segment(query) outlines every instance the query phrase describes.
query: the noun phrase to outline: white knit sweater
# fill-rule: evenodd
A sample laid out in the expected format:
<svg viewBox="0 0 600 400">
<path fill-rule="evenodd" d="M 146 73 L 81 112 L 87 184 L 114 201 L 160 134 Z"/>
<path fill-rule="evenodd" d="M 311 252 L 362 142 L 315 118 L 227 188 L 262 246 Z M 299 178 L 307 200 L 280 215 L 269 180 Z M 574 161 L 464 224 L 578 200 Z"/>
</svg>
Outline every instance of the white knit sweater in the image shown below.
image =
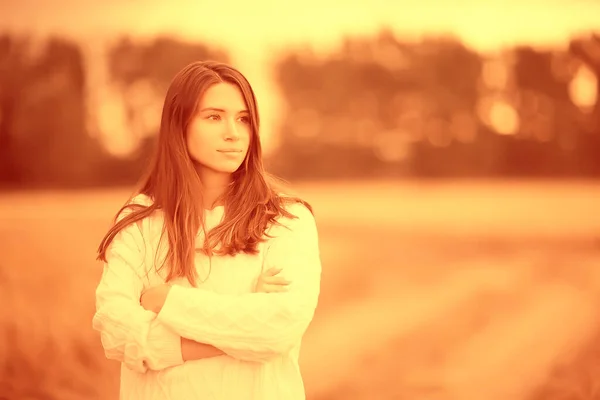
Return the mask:
<svg viewBox="0 0 600 400">
<path fill-rule="evenodd" d="M 92 325 L 100 334 L 106 357 L 122 362 L 120 400 L 295 400 L 306 399 L 298 362 L 301 339 L 313 317 L 320 290 L 321 267 L 316 224 L 311 212 L 299 203 L 287 207 L 297 219 L 280 218 L 283 226 L 273 225 L 268 232 L 273 238 L 261 244 L 257 255 L 213 256 L 209 270 L 208 256 L 196 255 L 196 266 L 200 278 L 198 288 L 191 287 L 185 278 L 177 280 L 169 293 L 162 309 L 158 315 L 142 308 L 139 301 L 143 289 L 164 283 L 166 268 L 156 273 L 154 265 L 165 253 L 164 245 L 158 246 L 163 224 L 160 212 L 128 227 L 116 236 L 107 253 L 107 261 L 96 294 L 96 310 Z M 281 275 L 292 281 L 286 293 L 254 293 L 254 287 L 261 272 L 272 267 L 283 268 Z M 183 363 L 181 351 L 181 337 L 212 345 L 224 351 L 227 355 Z M 220 222 L 224 211 L 222 206 L 204 213 L 208 230 Z M 151 204 L 147 196 L 139 195 L 133 201 L 142 204 Z"/>
</svg>

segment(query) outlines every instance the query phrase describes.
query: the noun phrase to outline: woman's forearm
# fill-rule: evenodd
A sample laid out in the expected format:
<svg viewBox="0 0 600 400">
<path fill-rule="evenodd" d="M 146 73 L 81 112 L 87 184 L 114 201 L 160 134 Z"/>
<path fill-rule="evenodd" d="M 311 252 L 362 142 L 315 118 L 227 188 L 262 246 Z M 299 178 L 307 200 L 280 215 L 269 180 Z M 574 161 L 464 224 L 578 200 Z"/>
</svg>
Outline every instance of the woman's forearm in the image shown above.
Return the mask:
<svg viewBox="0 0 600 400">
<path fill-rule="evenodd" d="M 181 347 L 182 357 L 184 361 L 189 361 L 198 360 L 202 359 L 215 357 L 224 355 L 225 353 L 219 349 L 211 345 L 206 344 L 197 342 L 193 340 L 181 337 Z"/>
<path fill-rule="evenodd" d="M 308 209 L 303 207 L 293 211 L 298 217 L 278 235 L 275 231 L 264 256 L 263 265 L 267 270 L 274 267 L 281 268 L 285 279 L 293 282 L 287 291 L 279 293 L 249 293 L 233 294 L 219 293 L 199 288 L 174 285 L 160 298 L 162 306 L 156 318 L 181 336 L 221 348 L 228 356 L 245 361 L 262 361 L 288 354 L 293 348 L 298 346 L 314 315 L 320 293 L 321 265 L 317 230 L 314 218 Z"/>
</svg>

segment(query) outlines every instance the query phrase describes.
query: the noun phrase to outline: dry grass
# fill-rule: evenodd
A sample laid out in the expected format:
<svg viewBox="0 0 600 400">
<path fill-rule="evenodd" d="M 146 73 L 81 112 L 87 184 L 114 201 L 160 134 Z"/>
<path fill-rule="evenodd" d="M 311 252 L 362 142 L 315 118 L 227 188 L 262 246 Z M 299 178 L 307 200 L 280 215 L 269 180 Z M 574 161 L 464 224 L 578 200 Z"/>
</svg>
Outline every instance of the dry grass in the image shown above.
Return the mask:
<svg viewBox="0 0 600 400">
<path fill-rule="evenodd" d="M 306 185 L 299 188 L 317 209 L 321 235 L 324 268 L 321 306 L 305 340 L 302 366 L 310 399 L 390 399 L 411 398 L 444 400 L 505 399 L 595 399 L 598 349 L 596 307 L 600 285 L 600 253 L 594 238 L 600 231 L 600 215 L 596 212 L 600 191 L 593 184 L 408 184 L 400 186 L 385 184 Z M 117 399 L 118 364 L 104 360 L 97 335 L 91 330 L 94 288 L 101 270 L 93 260 L 95 248 L 112 215 L 128 193 L 121 191 L 105 192 L 10 194 L 0 197 L 0 356 L 0 399 L 23 400 Z M 577 390 L 588 394 L 576 398 Z"/>
</svg>

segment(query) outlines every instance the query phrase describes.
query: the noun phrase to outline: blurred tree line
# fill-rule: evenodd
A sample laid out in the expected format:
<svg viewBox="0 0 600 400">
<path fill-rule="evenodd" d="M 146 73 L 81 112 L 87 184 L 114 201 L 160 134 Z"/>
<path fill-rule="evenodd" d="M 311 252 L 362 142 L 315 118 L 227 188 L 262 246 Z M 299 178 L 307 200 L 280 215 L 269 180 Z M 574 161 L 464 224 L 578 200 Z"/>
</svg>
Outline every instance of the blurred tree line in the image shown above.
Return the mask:
<svg viewBox="0 0 600 400">
<path fill-rule="evenodd" d="M 372 177 L 596 177 L 600 174 L 600 36 L 573 38 L 568 49 L 538 49 L 523 45 L 497 54 L 478 54 L 457 40 L 447 37 L 429 38 L 416 43 L 398 41 L 390 32 L 382 31 L 377 38 L 347 39 L 341 52 L 324 58 L 307 51 L 291 54 L 282 60 L 278 69 L 278 81 L 289 103 L 289 110 L 282 128 L 284 133 L 281 151 L 272 162 L 284 175 L 296 178 L 309 177 L 333 178 L 351 176 Z"/>
<path fill-rule="evenodd" d="M 100 115 L 99 104 L 90 104 L 89 90 L 100 90 L 88 86 L 85 55 L 80 44 L 59 38 L 51 38 L 40 43 L 30 38 L 5 35 L 0 37 L 0 187 L 9 188 L 89 187 L 93 186 L 131 184 L 137 180 L 151 155 L 157 125 L 139 123 L 140 115 L 147 111 L 137 100 L 142 97 L 161 99 L 173 77 L 184 65 L 199 59 L 212 59 L 228 62 L 228 56 L 222 51 L 200 44 L 182 42 L 171 38 L 159 37 L 149 43 L 136 43 L 125 37 L 111 46 L 103 60 L 92 59 L 90 63 L 107 62 L 107 81 L 95 83 L 100 86 L 109 85 L 122 101 L 119 105 L 124 116 L 124 131 L 118 134 L 140 136 L 136 148 L 125 157 L 110 153 L 90 122 L 100 118 L 115 119 L 122 113 L 116 112 Z M 158 110 L 152 109 L 160 117 L 162 98 Z"/>
<path fill-rule="evenodd" d="M 349 38 L 338 52 L 322 58 L 305 49 L 284 55 L 274 70 L 288 107 L 281 130 L 281 147 L 267 161 L 272 171 L 289 179 L 395 177 L 600 177 L 600 85 L 600 36 L 573 38 L 568 49 L 538 49 L 524 45 L 495 54 L 479 54 L 451 37 L 426 38 L 419 42 L 402 42 L 385 29 L 375 38 Z M 98 60 L 87 60 L 81 44 L 54 37 L 41 43 L 28 38 L 0 35 L 0 185 L 7 187 L 73 187 L 130 184 L 136 180 L 151 153 L 164 93 L 174 74 L 186 63 L 202 59 L 230 60 L 227 52 L 199 43 L 188 43 L 162 36 L 144 44 L 124 38 L 110 46 L 105 55 L 105 78 L 91 86 L 89 68 L 98 66 Z M 125 156 L 110 152 L 100 133 L 104 131 L 133 138 L 133 148 Z M 90 100 L 89 90 L 98 90 L 119 100 L 116 109 L 106 111 Z M 103 127 L 94 126 L 93 120 L 103 122 Z"/>
</svg>

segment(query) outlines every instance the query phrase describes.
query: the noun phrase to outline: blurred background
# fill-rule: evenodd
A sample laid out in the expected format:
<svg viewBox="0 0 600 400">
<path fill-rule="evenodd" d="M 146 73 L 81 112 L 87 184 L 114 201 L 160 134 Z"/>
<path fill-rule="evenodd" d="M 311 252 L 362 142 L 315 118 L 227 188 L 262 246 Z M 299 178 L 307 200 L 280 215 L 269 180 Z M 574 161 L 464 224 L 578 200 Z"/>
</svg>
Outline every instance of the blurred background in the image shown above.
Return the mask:
<svg viewBox="0 0 600 400">
<path fill-rule="evenodd" d="M 289 5 L 267 0 L 248 2 L 229 0 L 213 4 L 196 1 L 2 0 L 0 4 L 0 371 L 0 399 L 25 400 L 118 399 L 118 364 L 105 359 L 98 336 L 91 328 L 95 287 L 102 271 L 94 252 L 117 210 L 126 201 L 147 162 L 157 131 L 165 91 L 174 74 L 190 61 L 212 59 L 232 63 L 248 77 L 257 94 L 263 125 L 261 133 L 268 170 L 288 180 L 315 208 L 321 238 L 323 281 L 320 306 L 305 339 L 301 361 L 308 400 L 369 399 L 501 400 L 600 399 L 600 212 L 600 2 L 579 0 L 424 0 L 417 2 L 307 0 Z"/>
</svg>

